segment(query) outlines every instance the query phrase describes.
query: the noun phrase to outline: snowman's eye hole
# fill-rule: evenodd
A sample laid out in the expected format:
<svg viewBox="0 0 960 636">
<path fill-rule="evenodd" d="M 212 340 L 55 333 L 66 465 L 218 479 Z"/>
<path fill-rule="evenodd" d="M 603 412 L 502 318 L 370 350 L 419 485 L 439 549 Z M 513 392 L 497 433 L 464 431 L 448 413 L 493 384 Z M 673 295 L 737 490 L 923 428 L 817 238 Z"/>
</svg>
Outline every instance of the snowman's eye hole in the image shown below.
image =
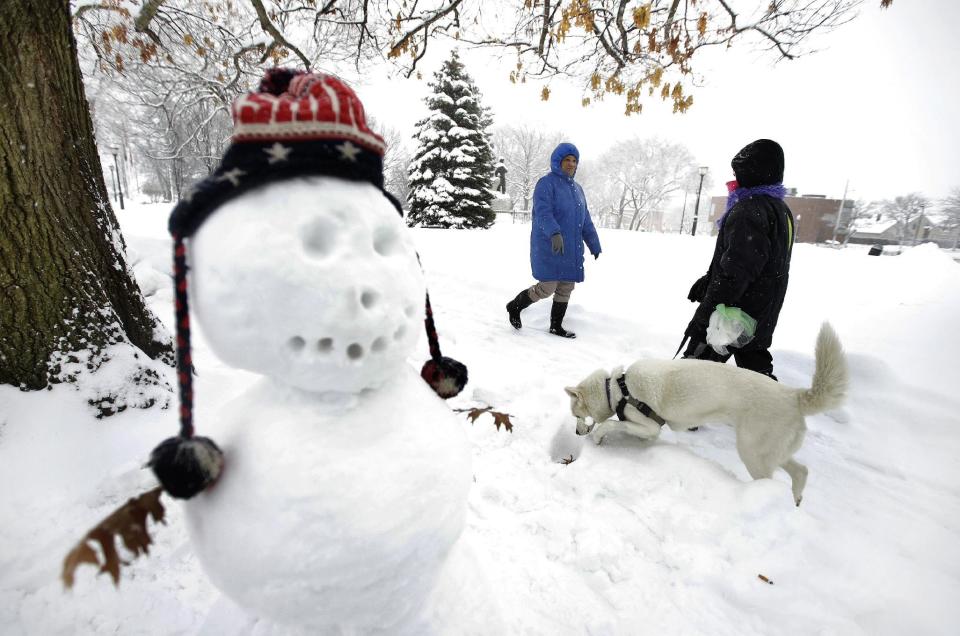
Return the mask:
<svg viewBox="0 0 960 636">
<path fill-rule="evenodd" d="M 307 254 L 316 258 L 324 258 L 330 256 L 335 249 L 336 235 L 336 228 L 333 222 L 328 219 L 320 218 L 313 220 L 303 228 L 301 235 L 302 243 Z"/>
<path fill-rule="evenodd" d="M 388 256 L 396 252 L 399 247 L 399 237 L 395 228 L 389 227 L 380 227 L 375 230 L 373 245 L 376 252 L 383 256 Z"/>
<path fill-rule="evenodd" d="M 362 306 L 367 309 L 372 309 L 377 303 L 379 299 L 379 294 L 372 290 L 366 290 L 361 294 L 361 298 L 360 298 Z"/>
</svg>

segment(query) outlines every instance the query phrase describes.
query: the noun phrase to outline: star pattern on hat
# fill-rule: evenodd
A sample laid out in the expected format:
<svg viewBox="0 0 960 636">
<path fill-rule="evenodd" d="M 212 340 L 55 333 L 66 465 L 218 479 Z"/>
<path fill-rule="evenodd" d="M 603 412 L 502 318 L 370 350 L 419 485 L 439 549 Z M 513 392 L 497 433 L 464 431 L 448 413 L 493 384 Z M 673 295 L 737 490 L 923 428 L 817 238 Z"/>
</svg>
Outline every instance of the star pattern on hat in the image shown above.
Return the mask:
<svg viewBox="0 0 960 636">
<path fill-rule="evenodd" d="M 345 142 L 335 147 L 339 150 L 342 158 L 352 162 L 357 162 L 356 156 L 361 153 L 361 149 L 349 141 L 345 141 Z"/>
<path fill-rule="evenodd" d="M 279 162 L 286 161 L 294 148 L 285 146 L 276 141 L 273 145 L 268 148 L 264 148 L 263 150 L 269 157 L 268 164 L 273 164 Z"/>
<path fill-rule="evenodd" d="M 234 187 L 239 186 L 240 182 L 240 177 L 246 174 L 246 172 L 238 168 L 234 168 L 225 172 L 221 176 L 217 177 L 216 181 L 229 181 Z"/>
</svg>

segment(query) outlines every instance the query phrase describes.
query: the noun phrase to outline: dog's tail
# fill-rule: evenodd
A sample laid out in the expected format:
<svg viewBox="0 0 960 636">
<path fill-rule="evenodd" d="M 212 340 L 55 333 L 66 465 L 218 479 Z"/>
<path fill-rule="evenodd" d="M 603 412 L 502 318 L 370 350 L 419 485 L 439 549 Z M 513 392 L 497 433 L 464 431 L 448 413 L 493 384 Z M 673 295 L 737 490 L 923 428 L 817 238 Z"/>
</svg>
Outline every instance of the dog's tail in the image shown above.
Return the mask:
<svg viewBox="0 0 960 636">
<path fill-rule="evenodd" d="M 839 406 L 844 400 L 848 384 L 848 374 L 846 361 L 842 346 L 837 335 L 829 323 L 824 322 L 817 337 L 815 353 L 815 368 L 811 388 L 800 393 L 799 398 L 800 411 L 804 415 L 819 413 Z"/>
</svg>

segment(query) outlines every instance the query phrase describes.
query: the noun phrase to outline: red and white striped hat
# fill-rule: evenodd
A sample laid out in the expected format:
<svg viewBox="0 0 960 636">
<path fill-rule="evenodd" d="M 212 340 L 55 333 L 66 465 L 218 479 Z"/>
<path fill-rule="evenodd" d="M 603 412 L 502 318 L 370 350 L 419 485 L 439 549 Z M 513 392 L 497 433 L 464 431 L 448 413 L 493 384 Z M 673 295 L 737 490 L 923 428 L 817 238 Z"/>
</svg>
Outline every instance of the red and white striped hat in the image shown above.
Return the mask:
<svg viewBox="0 0 960 636">
<path fill-rule="evenodd" d="M 169 228 L 172 234 L 184 238 L 191 236 L 211 212 L 227 201 L 257 187 L 280 180 L 312 175 L 324 175 L 371 183 L 382 190 L 400 212 L 400 204 L 383 189 L 383 157 L 386 147 L 382 137 L 370 129 L 360 100 L 351 88 L 341 79 L 331 75 L 284 69 L 272 69 L 266 73 L 257 91 L 238 97 L 232 107 L 234 130 L 231 143 L 214 173 L 193 185 L 183 196 L 170 217 Z"/>
</svg>

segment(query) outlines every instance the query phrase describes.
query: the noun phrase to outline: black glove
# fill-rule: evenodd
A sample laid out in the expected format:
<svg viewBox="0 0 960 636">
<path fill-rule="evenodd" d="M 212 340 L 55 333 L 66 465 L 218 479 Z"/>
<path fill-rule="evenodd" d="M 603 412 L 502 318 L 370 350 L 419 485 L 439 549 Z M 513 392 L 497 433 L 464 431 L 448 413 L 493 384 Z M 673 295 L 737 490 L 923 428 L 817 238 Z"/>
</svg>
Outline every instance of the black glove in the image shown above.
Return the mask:
<svg viewBox="0 0 960 636">
<path fill-rule="evenodd" d="M 701 302 L 697 308 L 692 318 L 685 331 L 685 335 L 699 342 L 706 342 L 706 332 L 709 325 L 710 315 L 713 313 L 714 307 Z"/>
<path fill-rule="evenodd" d="M 552 250 L 554 254 L 564 254 L 564 244 L 562 235 L 559 233 L 555 233 L 557 234 L 552 235 L 551 240 Z"/>
<path fill-rule="evenodd" d="M 692 302 L 701 302 L 703 299 L 709 283 L 709 273 L 703 276 L 696 281 L 689 290 L 687 298 Z"/>
<path fill-rule="evenodd" d="M 593 255 L 595 259 L 595 260 L 599 258 L 600 253 L 598 252 L 599 253 L 594 253 Z"/>
</svg>

